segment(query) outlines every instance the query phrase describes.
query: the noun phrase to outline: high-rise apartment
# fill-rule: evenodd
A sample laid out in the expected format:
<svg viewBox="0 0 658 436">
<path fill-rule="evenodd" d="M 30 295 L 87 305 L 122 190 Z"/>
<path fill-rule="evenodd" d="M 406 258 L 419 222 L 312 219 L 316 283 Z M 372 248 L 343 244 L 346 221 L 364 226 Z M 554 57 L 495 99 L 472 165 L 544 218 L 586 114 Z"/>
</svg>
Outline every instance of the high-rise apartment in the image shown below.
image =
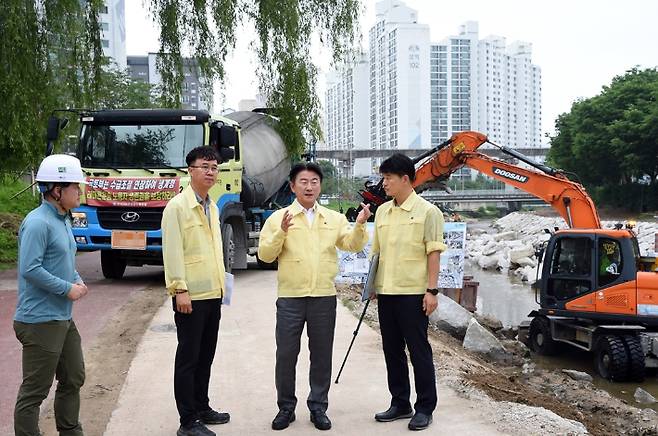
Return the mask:
<svg viewBox="0 0 658 436">
<path fill-rule="evenodd" d="M 369 59 L 370 67 L 369 88 L 370 144 L 372 149 L 391 149 L 430 148 L 430 124 L 429 29 L 427 25 L 418 23 L 418 13 L 399 0 L 385 0 L 376 3 L 376 24 L 369 30 Z"/>
<path fill-rule="evenodd" d="M 526 42 L 507 43 L 504 37 L 494 36 L 480 39 L 477 22 L 470 21 L 461 25 L 456 35 L 450 36 L 437 43 L 429 43 L 429 26 L 418 23 L 418 13 L 399 0 L 384 0 L 376 4 L 377 21 L 369 33 L 369 52 L 351 63 L 344 65 L 328 77 L 326 96 L 326 119 L 325 128 L 326 148 L 332 150 L 369 149 L 420 149 L 438 145 L 456 132 L 474 130 L 486 133 L 493 142 L 515 148 L 541 147 L 541 69 L 532 63 L 532 45 Z M 357 176 L 376 172 L 380 159 L 358 159 L 352 173 Z M 472 178 L 471 171 L 465 170 L 460 175 Z M 344 168 L 342 174 L 350 174 L 350 169 Z"/>
<path fill-rule="evenodd" d="M 184 75 L 182 87 L 182 109 L 202 109 L 211 110 L 212 104 L 204 95 L 198 69 L 197 62 L 193 59 L 183 58 L 183 73 Z M 146 56 L 128 56 L 127 61 L 128 69 L 133 79 L 143 81 L 155 86 L 159 85 L 162 82 L 160 74 L 157 68 L 157 53 L 150 53 Z"/>
<path fill-rule="evenodd" d="M 119 69 L 125 69 L 127 65 L 126 50 L 125 4 L 125 0 L 105 0 L 99 17 L 101 30 L 101 45 L 105 56 L 109 58 L 111 62 L 114 62 Z"/>
<path fill-rule="evenodd" d="M 369 68 L 367 54 L 359 54 L 353 62 L 346 62 L 328 76 L 325 103 L 326 112 L 325 123 L 325 148 L 332 150 L 370 149 L 369 138 L 368 106 Z M 371 159 L 355 159 L 353 168 L 347 167 L 338 169 L 341 173 L 347 176 L 358 176 L 372 174 L 372 164 Z"/>
<path fill-rule="evenodd" d="M 492 141 L 511 147 L 539 147 L 541 139 L 541 69 L 531 62 L 531 43 L 515 42 L 508 46 L 504 37 L 492 36 L 480 40 L 478 34 L 478 23 L 468 22 L 460 26 L 459 33 L 431 46 L 431 114 L 432 122 L 431 137 L 432 145 L 436 145 L 450 137 L 453 133 L 465 130 L 474 130 L 486 133 Z"/>
</svg>

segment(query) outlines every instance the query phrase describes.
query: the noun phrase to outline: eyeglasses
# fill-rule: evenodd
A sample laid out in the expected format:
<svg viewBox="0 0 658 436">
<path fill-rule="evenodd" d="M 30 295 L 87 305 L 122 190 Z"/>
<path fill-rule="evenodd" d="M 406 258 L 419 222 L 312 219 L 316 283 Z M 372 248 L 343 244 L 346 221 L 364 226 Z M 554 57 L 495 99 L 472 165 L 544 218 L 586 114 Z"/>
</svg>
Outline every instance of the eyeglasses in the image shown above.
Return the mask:
<svg viewBox="0 0 658 436">
<path fill-rule="evenodd" d="M 197 168 L 202 170 L 203 172 L 208 173 L 216 173 L 219 171 L 219 167 L 217 166 L 213 166 L 203 165 L 199 166 L 191 165 L 188 167 L 193 168 Z"/>
</svg>

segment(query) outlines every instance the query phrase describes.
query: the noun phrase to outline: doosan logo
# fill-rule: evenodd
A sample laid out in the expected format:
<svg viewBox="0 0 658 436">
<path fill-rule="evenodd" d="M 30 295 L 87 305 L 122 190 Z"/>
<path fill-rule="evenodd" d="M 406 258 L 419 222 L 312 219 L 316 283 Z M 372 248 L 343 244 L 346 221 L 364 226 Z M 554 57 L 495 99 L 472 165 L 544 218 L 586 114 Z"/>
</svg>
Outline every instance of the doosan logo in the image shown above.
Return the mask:
<svg viewBox="0 0 658 436">
<path fill-rule="evenodd" d="M 502 177 L 522 183 L 523 183 L 527 182 L 528 178 L 528 177 L 508 171 L 497 167 L 493 167 L 493 173 Z"/>
</svg>

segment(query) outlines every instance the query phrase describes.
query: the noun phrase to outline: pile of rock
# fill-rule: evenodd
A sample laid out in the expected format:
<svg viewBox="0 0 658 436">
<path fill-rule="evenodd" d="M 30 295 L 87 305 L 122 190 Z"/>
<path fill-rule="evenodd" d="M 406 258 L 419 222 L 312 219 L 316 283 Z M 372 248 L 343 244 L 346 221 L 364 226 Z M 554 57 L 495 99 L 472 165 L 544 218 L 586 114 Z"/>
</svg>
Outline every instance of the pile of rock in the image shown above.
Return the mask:
<svg viewBox="0 0 658 436">
<path fill-rule="evenodd" d="M 551 237 L 544 229 L 554 230 L 567 228 L 566 222 L 561 218 L 543 217 L 532 214 L 515 212 L 497 220 L 492 225 L 499 232 L 491 234 L 479 229 L 468 233 L 466 257 L 474 261 L 483 269 L 498 270 L 502 272 L 511 272 L 524 281 L 534 282 L 537 274 L 537 262 L 536 251 Z M 654 255 L 655 236 L 658 231 L 658 223 L 638 222 L 635 228 L 642 255 Z M 617 221 L 602 221 L 603 228 L 613 228 Z"/>
<path fill-rule="evenodd" d="M 491 356 L 498 356 L 507 353 L 501 342 L 488 328 L 480 324 L 473 314 L 450 298 L 440 293 L 438 297 L 439 302 L 438 307 L 429 317 L 430 322 L 438 328 L 447 332 L 457 338 L 463 340 L 463 347 L 468 350 Z M 503 324 L 498 323 L 501 329 Z"/>
</svg>

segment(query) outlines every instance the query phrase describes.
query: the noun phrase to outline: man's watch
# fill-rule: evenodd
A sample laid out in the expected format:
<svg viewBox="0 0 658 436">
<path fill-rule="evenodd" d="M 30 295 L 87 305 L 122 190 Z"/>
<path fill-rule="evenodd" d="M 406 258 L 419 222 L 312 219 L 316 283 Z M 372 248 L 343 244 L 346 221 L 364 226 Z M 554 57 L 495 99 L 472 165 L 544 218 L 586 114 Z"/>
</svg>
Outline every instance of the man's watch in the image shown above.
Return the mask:
<svg viewBox="0 0 658 436">
<path fill-rule="evenodd" d="M 428 288 L 427 287 L 426 292 L 428 292 L 435 296 L 439 293 L 439 289 L 437 288 Z"/>
</svg>

